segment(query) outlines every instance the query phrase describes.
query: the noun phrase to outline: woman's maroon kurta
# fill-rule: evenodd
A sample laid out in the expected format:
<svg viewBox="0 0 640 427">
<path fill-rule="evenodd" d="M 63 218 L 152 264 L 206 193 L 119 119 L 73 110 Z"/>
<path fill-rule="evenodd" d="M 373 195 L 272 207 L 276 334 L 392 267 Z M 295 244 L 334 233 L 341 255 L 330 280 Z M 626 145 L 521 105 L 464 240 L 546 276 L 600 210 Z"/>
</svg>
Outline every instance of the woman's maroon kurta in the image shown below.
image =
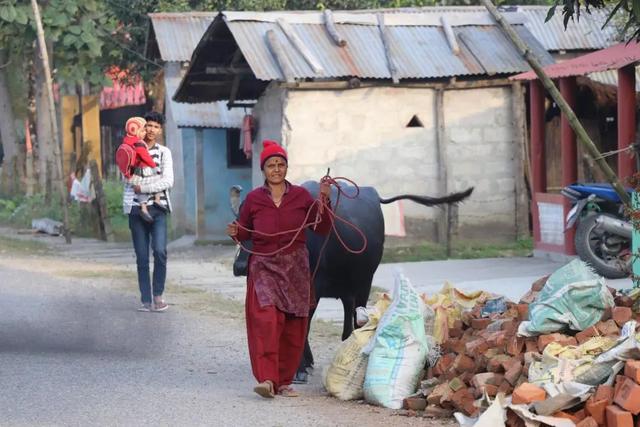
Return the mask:
<svg viewBox="0 0 640 427">
<path fill-rule="evenodd" d="M 245 305 L 249 350 L 253 373 L 259 382 L 270 380 L 277 387 L 288 386 L 292 380 L 300 360 L 304 346 L 311 296 L 310 270 L 304 230 L 297 235 L 293 244 L 289 245 L 296 233 L 292 232 L 283 235 L 270 237 L 240 229 L 238 235 L 239 240 L 252 240 L 254 252 L 268 253 L 283 249 L 280 253 L 268 256 L 251 255 L 249 262 L 247 296 Z M 297 229 L 307 222 L 312 222 L 316 219 L 318 208 L 309 192 L 302 187 L 287 183 L 279 208 L 273 203 L 268 185 L 258 188 L 249 193 L 241 209 L 238 222 L 246 228 L 270 234 Z M 322 220 L 313 230 L 321 234 L 328 234 L 331 225 L 328 211 L 321 213 Z"/>
<path fill-rule="evenodd" d="M 310 298 L 310 270 L 304 230 L 297 235 L 293 244 L 277 254 L 269 256 L 251 255 L 249 262 L 248 280 L 253 282 L 260 306 L 273 305 L 282 311 L 300 317 L 308 317 Z M 296 230 L 304 224 L 315 221 L 319 207 L 311 195 L 305 188 L 288 183 L 279 208 L 273 203 L 268 185 L 259 187 L 248 194 L 240 212 L 239 223 L 244 227 L 264 233 L 273 234 L 290 230 Z M 253 251 L 261 253 L 271 253 L 290 244 L 296 233 L 294 232 L 272 237 L 239 229 L 238 240 L 253 240 Z M 314 228 L 315 232 L 324 235 L 329 233 L 331 225 L 328 211 L 321 213 L 321 222 Z M 306 216 L 311 207 L 311 212 Z"/>
</svg>

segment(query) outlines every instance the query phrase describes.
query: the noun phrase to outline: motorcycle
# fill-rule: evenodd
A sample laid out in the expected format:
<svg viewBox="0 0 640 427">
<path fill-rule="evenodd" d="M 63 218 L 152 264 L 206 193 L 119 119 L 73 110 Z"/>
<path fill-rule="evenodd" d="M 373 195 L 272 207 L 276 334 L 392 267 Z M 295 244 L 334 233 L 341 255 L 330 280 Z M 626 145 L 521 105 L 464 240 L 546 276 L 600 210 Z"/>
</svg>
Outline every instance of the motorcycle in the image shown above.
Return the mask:
<svg viewBox="0 0 640 427">
<path fill-rule="evenodd" d="M 561 190 L 561 194 L 571 200 L 574 204 L 566 218 L 566 228 L 569 229 L 577 223 L 575 238 L 576 251 L 580 259 L 588 263 L 602 276 L 613 279 L 627 277 L 631 271 L 632 248 L 631 243 L 633 227 L 627 216 L 619 196 L 609 184 L 595 184 L 572 184 Z"/>
</svg>

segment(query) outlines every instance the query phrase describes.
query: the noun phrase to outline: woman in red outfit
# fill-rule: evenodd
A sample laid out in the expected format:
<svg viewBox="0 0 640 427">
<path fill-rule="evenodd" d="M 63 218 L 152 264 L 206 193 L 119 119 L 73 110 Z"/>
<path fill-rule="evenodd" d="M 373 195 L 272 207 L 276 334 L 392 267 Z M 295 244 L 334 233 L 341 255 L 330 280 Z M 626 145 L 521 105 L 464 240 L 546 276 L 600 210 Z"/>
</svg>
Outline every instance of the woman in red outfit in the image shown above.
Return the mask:
<svg viewBox="0 0 640 427">
<path fill-rule="evenodd" d="M 294 398 L 299 394 L 290 387 L 304 348 L 311 296 L 309 256 L 305 243 L 304 230 L 297 235 L 293 232 L 275 236 L 266 236 L 260 233 L 272 234 L 298 229 L 306 222 L 314 222 L 320 209 L 320 222 L 311 229 L 317 233 L 327 235 L 331 228 L 329 213 L 318 206 L 309 192 L 303 187 L 291 184 L 286 180 L 287 168 L 287 152 L 274 141 L 264 141 L 260 161 L 266 184 L 249 192 L 244 202 L 237 222 L 228 225 L 227 231 L 229 236 L 242 240 L 253 240 L 253 251 L 266 255 L 251 255 L 249 261 L 246 302 L 245 306 L 249 351 L 253 373 L 259 383 L 253 390 L 263 397 L 273 397 L 277 394 Z M 320 183 L 320 195 L 329 207 L 330 188 L 328 183 Z M 245 229 L 254 230 L 253 234 Z"/>
</svg>

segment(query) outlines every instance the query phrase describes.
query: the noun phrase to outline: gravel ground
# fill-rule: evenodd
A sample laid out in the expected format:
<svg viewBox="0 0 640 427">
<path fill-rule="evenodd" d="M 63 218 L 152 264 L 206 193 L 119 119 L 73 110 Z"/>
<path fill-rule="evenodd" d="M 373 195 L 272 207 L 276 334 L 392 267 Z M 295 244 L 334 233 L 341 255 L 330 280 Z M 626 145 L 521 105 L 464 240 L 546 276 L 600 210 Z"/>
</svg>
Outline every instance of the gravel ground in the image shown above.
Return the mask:
<svg viewBox="0 0 640 427">
<path fill-rule="evenodd" d="M 309 385 L 301 386 L 302 397 L 263 400 L 251 391 L 254 384 L 247 353 L 242 304 L 197 285 L 202 276 L 197 259 L 206 253 L 199 249 L 178 253 L 170 261 L 170 280 L 166 296 L 172 307 L 165 313 L 138 313 L 136 288 L 132 257 L 120 246 L 99 255 L 74 243 L 75 255 L 55 256 L 45 253 L 34 255 L 0 250 L 0 424 L 4 426 L 63 425 L 68 426 L 109 425 L 310 426 L 453 426 L 452 420 L 433 420 L 403 416 L 403 411 L 392 411 L 357 402 L 341 402 L 326 395 L 320 383 L 320 371 L 326 366 L 339 342 L 339 329 L 330 324 L 316 323 L 311 340 L 317 359 L 317 369 Z M 221 280 L 220 289 L 237 284 L 237 279 L 229 279 L 229 266 L 224 263 L 202 267 L 214 272 L 211 280 Z"/>
</svg>

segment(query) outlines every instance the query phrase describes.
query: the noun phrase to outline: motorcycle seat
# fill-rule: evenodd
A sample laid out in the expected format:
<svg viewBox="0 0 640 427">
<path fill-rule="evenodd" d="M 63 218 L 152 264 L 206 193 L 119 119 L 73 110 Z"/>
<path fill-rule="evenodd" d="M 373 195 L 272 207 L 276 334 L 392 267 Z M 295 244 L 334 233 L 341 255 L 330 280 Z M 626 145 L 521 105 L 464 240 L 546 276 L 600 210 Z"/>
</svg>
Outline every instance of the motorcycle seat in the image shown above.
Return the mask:
<svg viewBox="0 0 640 427">
<path fill-rule="evenodd" d="M 609 201 L 617 203 L 620 203 L 621 201 L 619 196 L 610 184 L 606 183 L 576 183 L 568 187 L 583 194 L 587 196 L 591 194 L 595 194 L 596 196 Z M 626 188 L 627 193 L 631 194 L 634 190 L 630 188 Z"/>
</svg>

